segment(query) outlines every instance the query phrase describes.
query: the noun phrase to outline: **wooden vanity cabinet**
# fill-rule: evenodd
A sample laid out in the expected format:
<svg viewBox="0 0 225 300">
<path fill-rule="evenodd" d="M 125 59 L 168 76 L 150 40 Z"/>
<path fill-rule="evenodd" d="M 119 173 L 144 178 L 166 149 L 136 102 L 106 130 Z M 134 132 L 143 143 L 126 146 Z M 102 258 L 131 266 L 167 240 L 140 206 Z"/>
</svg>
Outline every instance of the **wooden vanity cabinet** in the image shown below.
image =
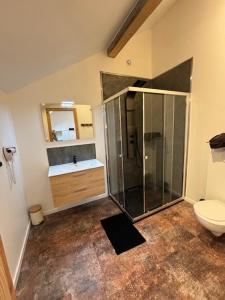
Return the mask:
<svg viewBox="0 0 225 300">
<path fill-rule="evenodd" d="M 77 203 L 87 198 L 99 195 L 105 193 L 104 167 L 97 167 L 99 168 L 88 169 L 86 170 L 60 175 L 50 177 L 51 188 L 53 196 L 54 206 L 57 207 L 68 204 Z"/>
</svg>

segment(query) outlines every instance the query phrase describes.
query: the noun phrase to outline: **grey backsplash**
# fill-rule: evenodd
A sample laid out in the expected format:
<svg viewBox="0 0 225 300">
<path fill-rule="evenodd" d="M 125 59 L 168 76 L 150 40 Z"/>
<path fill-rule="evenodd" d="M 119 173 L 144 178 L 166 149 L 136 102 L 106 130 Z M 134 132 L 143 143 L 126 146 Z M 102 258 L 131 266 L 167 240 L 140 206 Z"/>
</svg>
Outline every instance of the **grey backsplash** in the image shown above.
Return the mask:
<svg viewBox="0 0 225 300">
<path fill-rule="evenodd" d="M 192 58 L 180 64 L 152 79 L 151 86 L 151 88 L 156 89 L 185 92 L 191 92 L 191 78 L 192 72 L 193 60 Z"/>
<path fill-rule="evenodd" d="M 132 86 L 141 87 L 148 82 L 149 82 L 150 79 L 143 78 L 139 77 L 128 76 L 112 74 L 101 72 L 101 81 L 102 85 L 103 97 L 104 100 L 115 94 L 119 92 L 127 87 Z"/>
<path fill-rule="evenodd" d="M 163 73 L 154 78 L 150 79 L 113 74 L 101 72 L 101 78 L 103 94 L 103 99 L 106 99 L 111 96 L 115 94 L 129 86 L 143 87 L 146 88 L 158 89 L 175 91 L 186 92 L 191 92 L 191 78 L 192 72 L 193 58 L 191 58 Z"/>
<path fill-rule="evenodd" d="M 76 155 L 77 159 L 77 161 L 82 161 L 96 158 L 96 153 L 95 144 L 93 143 L 94 144 L 90 144 L 78 145 L 61 147 L 47 148 L 47 153 L 49 164 L 50 166 L 64 164 L 73 162 L 73 156 Z"/>
</svg>

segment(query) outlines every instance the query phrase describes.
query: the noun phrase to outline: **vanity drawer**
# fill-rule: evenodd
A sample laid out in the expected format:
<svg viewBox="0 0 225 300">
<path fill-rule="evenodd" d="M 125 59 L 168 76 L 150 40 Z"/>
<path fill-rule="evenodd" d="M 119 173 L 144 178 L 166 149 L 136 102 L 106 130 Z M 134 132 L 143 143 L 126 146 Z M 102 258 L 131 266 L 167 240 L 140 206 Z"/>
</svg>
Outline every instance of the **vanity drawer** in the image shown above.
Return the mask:
<svg viewBox="0 0 225 300">
<path fill-rule="evenodd" d="M 56 207 L 71 203 L 75 203 L 90 197 L 99 195 L 105 193 L 104 167 L 97 167 L 99 168 L 90 169 L 83 171 L 66 174 L 50 177 L 51 186 L 53 197 L 54 204 Z"/>
</svg>

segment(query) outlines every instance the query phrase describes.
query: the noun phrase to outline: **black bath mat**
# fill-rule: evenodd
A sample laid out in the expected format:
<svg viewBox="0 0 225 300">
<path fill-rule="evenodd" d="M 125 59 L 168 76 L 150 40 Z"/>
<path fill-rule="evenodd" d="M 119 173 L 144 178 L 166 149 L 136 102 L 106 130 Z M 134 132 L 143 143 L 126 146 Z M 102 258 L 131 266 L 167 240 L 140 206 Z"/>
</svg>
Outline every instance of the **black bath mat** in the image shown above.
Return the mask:
<svg viewBox="0 0 225 300">
<path fill-rule="evenodd" d="M 133 225 L 129 219 L 127 218 L 125 214 L 122 213 L 117 215 L 101 220 L 101 223 L 111 243 L 115 250 L 116 254 L 121 254 L 121 253 L 133 248 L 145 242 L 145 240 L 141 234 L 139 232 Z"/>
</svg>

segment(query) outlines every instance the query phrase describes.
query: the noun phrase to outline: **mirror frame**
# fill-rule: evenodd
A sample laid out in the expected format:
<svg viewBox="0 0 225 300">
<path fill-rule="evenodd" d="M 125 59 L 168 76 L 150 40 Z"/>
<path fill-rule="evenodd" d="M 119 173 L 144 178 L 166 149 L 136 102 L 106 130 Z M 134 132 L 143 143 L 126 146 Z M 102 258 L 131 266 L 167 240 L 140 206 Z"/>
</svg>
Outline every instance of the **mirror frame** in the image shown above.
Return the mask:
<svg viewBox="0 0 225 300">
<path fill-rule="evenodd" d="M 45 141 L 50 144 L 55 143 L 61 143 L 59 144 L 60 146 L 62 142 L 67 144 L 70 143 L 74 144 L 75 143 L 83 144 L 88 143 L 95 140 L 94 118 L 93 113 L 93 106 L 89 104 L 80 104 L 78 103 L 71 106 L 65 107 L 61 106 L 62 101 L 57 103 L 55 102 L 48 102 L 42 103 L 44 102 L 40 103 L 41 118 L 44 137 Z M 52 111 L 73 111 L 74 121 L 74 126 L 76 130 L 76 139 L 72 140 L 65 140 L 55 141 L 52 137 L 52 128 L 50 115 L 49 112 Z M 90 124 L 86 124 L 89 126 L 91 125 L 93 129 L 93 137 L 89 138 L 81 138 L 80 135 L 79 125 L 78 118 L 78 112 L 76 106 L 76 105 L 81 106 L 89 106 L 91 111 L 91 115 L 92 121 Z M 84 126 L 85 124 L 81 125 Z"/>
</svg>

